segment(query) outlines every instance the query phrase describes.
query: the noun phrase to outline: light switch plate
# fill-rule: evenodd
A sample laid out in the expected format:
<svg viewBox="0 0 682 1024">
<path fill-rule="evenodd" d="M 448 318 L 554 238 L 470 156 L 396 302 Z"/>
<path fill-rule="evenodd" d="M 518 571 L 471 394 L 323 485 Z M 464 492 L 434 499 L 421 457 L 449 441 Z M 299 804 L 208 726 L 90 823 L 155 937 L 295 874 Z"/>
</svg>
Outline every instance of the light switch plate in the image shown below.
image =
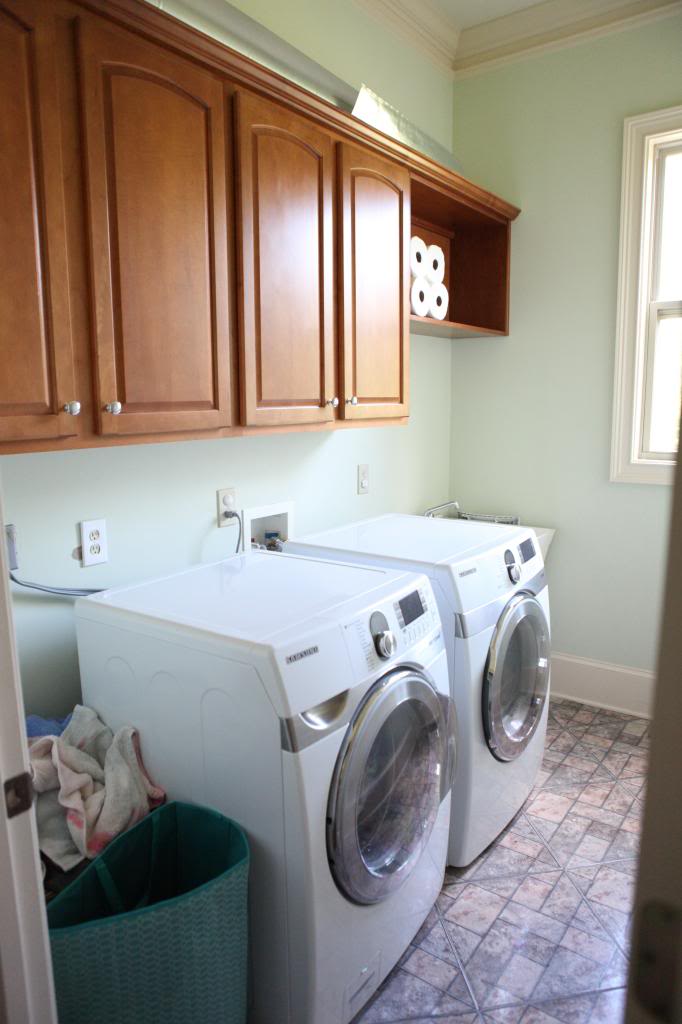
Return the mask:
<svg viewBox="0 0 682 1024">
<path fill-rule="evenodd" d="M 357 471 L 357 491 L 358 495 L 363 495 L 369 493 L 369 464 L 359 464 Z"/>
<path fill-rule="evenodd" d="M 82 566 L 85 567 L 108 562 L 108 545 L 105 518 L 96 520 L 82 521 L 80 525 L 82 549 Z"/>
</svg>

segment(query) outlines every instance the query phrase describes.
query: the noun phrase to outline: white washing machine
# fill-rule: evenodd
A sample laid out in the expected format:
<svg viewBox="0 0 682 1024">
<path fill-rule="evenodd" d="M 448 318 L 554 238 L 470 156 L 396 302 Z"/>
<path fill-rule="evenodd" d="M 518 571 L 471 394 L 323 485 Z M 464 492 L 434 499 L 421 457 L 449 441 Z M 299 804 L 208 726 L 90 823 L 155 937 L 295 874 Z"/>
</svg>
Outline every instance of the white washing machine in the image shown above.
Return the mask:
<svg viewBox="0 0 682 1024">
<path fill-rule="evenodd" d="M 253 978 L 250 1020 L 254 1024 L 346 1024 L 359 1011 L 407 947 L 437 898 L 445 872 L 455 731 L 441 624 L 431 587 L 425 576 L 272 553 L 251 553 L 147 583 L 115 589 L 76 603 L 77 631 L 84 700 L 114 729 L 129 721 L 139 728 L 143 757 L 152 778 L 167 789 L 169 797 L 212 806 L 243 824 L 251 845 L 250 913 Z"/>
<path fill-rule="evenodd" d="M 453 789 L 448 864 L 466 866 L 491 843 L 520 808 L 530 792 L 542 758 L 545 739 L 550 677 L 549 597 L 541 551 L 532 529 L 452 519 L 437 519 L 406 515 L 387 515 L 287 542 L 286 549 L 325 558 L 424 572 L 431 580 L 441 614 L 457 717 L 457 768 Z"/>
</svg>

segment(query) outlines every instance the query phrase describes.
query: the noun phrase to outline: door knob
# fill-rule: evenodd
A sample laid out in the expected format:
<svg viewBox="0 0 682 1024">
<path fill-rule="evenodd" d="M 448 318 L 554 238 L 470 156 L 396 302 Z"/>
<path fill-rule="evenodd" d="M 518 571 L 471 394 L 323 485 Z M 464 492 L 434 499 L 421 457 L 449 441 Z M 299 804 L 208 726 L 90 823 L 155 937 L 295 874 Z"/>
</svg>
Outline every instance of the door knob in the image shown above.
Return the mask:
<svg viewBox="0 0 682 1024">
<path fill-rule="evenodd" d="M 350 399 L 346 399 L 346 404 L 348 405 L 357 406 L 358 404 L 358 397 L 354 394 Z"/>
<path fill-rule="evenodd" d="M 104 407 L 104 411 L 113 415 L 119 415 L 122 411 L 122 404 L 118 401 L 113 401 L 115 402 L 107 403 Z"/>
<path fill-rule="evenodd" d="M 331 399 L 325 403 L 335 409 L 339 406 L 339 400 L 336 396 Z"/>
<path fill-rule="evenodd" d="M 81 403 L 77 401 L 71 401 L 64 404 L 63 411 L 69 415 L 74 416 L 78 416 L 80 412 L 81 408 Z"/>
</svg>

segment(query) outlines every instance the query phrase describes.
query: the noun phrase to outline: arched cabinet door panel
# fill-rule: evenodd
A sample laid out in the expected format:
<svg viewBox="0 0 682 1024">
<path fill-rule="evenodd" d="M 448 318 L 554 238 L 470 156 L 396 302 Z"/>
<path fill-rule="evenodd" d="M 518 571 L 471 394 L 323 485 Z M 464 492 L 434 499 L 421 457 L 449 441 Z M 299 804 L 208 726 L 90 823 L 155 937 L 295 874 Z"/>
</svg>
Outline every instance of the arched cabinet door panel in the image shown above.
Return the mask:
<svg viewBox="0 0 682 1024">
<path fill-rule="evenodd" d="M 213 429 L 231 425 L 224 96 L 220 80 L 193 64 L 121 30 L 83 18 L 78 33 L 85 140 L 94 344 L 100 433 L 130 434 Z"/>
<path fill-rule="evenodd" d="M 0 0 L 0 94 L 3 103 L 0 118 L 0 349 L 3 357 L 0 372 L 0 442 L 62 438 L 78 434 L 79 419 L 62 408 L 82 398 L 75 393 L 68 285 L 61 146 L 55 56 L 54 26 L 44 7 L 31 0 Z"/>
<path fill-rule="evenodd" d="M 242 290 L 241 325 L 241 397 L 243 422 L 249 425 L 299 424 L 331 421 L 337 416 L 334 323 L 333 185 L 334 150 L 331 138 L 313 125 L 278 106 L 245 92 L 236 97 L 238 160 L 238 244 Z"/>
<path fill-rule="evenodd" d="M 407 416 L 409 411 L 409 280 L 410 180 L 406 169 L 354 146 L 339 144 L 340 182 L 340 215 L 341 327 L 344 393 L 341 408 L 345 418 L 390 418 Z"/>
</svg>

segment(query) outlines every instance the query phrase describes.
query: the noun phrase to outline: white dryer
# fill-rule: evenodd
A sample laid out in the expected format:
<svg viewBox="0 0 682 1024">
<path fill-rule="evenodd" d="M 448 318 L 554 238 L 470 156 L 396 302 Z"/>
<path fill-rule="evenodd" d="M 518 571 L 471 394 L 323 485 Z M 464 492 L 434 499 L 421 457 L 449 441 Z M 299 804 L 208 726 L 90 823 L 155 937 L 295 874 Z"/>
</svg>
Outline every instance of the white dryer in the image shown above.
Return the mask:
<svg viewBox="0 0 682 1024">
<path fill-rule="evenodd" d="M 114 729 L 128 721 L 137 725 L 149 774 L 175 798 L 213 806 L 245 826 L 251 845 L 250 914 L 253 975 L 252 1024 L 348 1024 L 402 954 L 437 898 L 443 879 L 447 849 L 454 736 L 446 657 L 436 602 L 425 576 L 269 553 L 251 553 L 151 582 L 115 589 L 76 603 L 77 631 L 84 700 Z"/>
<path fill-rule="evenodd" d="M 541 761 L 545 740 L 550 674 L 549 596 L 540 547 L 531 529 L 470 521 L 395 514 L 378 517 L 287 542 L 286 550 L 332 559 L 425 573 L 430 579 L 440 607 L 458 724 L 456 773 L 453 790 L 448 863 L 459 867 L 471 863 L 496 837 L 528 798 Z M 401 620 L 410 629 L 409 615 Z"/>
</svg>

